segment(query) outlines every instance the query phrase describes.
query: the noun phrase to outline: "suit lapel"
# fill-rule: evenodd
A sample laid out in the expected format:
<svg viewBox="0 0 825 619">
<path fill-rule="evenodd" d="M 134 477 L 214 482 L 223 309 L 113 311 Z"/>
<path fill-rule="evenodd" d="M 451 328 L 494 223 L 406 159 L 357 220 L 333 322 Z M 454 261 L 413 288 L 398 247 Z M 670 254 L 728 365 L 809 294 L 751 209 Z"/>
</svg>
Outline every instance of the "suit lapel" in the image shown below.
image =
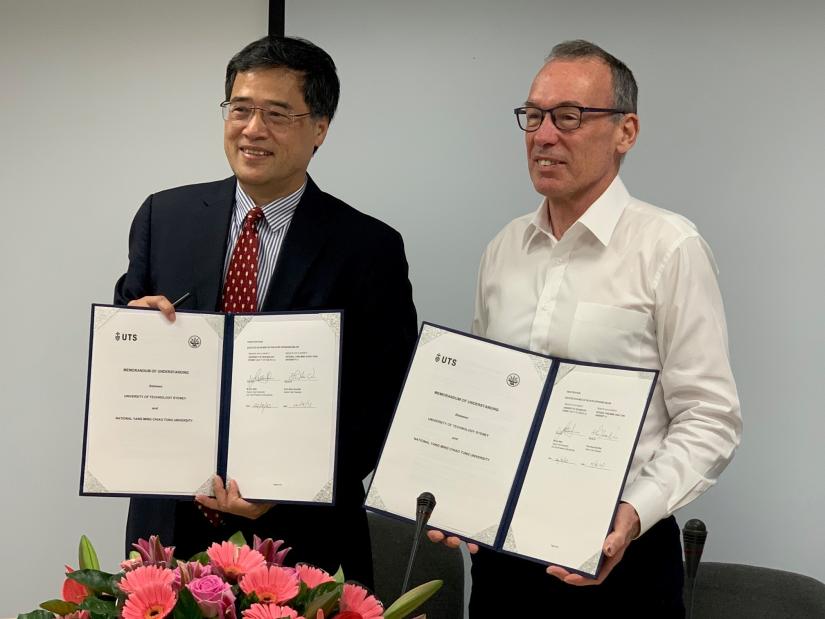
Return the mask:
<svg viewBox="0 0 825 619">
<path fill-rule="evenodd" d="M 274 274 L 263 305 L 264 310 L 290 309 L 295 303 L 295 296 L 299 286 L 306 277 L 311 267 L 318 257 L 323 246 L 334 232 L 332 219 L 324 200 L 324 195 L 308 175 L 306 189 L 297 207 L 280 251 Z"/>
<path fill-rule="evenodd" d="M 223 280 L 223 269 L 231 216 L 235 198 L 236 177 L 231 177 L 219 183 L 216 191 L 205 195 L 201 204 L 197 205 L 195 219 L 193 223 L 193 233 L 197 235 L 197 241 L 193 245 L 193 258 L 194 306 L 207 311 L 217 311 Z"/>
</svg>

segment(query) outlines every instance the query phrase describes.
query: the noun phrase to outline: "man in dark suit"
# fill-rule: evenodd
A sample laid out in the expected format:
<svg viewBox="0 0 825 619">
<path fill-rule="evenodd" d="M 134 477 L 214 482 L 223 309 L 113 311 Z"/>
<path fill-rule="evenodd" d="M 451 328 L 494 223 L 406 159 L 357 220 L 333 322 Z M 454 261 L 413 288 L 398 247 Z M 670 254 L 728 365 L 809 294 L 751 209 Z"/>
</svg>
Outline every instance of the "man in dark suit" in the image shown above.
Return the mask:
<svg viewBox="0 0 825 619">
<path fill-rule="evenodd" d="M 340 415 L 337 466 L 337 504 L 333 507 L 250 504 L 242 499 L 237 483 L 216 479 L 216 498 L 197 497 L 197 502 L 142 498 L 131 499 L 127 528 L 127 547 L 139 538 L 159 533 L 162 543 L 176 546 L 178 557 L 186 557 L 242 529 L 250 541 L 252 534 L 284 540 L 293 548 L 289 562 L 304 561 L 332 571 L 343 563 L 348 578 L 371 583 L 370 549 L 361 482 L 375 464 L 414 343 L 417 326 L 402 239 L 396 231 L 320 190 L 305 172 L 314 153 L 323 142 L 338 102 L 339 85 L 334 63 L 327 53 L 305 40 L 267 36 L 246 46 L 227 66 L 224 138 L 225 153 L 235 175 L 225 180 L 167 190 L 150 196 L 139 209 L 129 235 L 129 268 L 116 284 L 115 303 L 159 309 L 168 319 L 175 320 L 171 300 L 187 292 L 192 295 L 181 308 L 217 311 L 255 311 L 343 309 Z M 234 297 L 229 289 L 242 244 L 256 246 L 255 282 L 245 299 Z M 272 449 L 278 449 L 278 437 L 272 437 Z M 305 445 L 308 459 L 314 446 Z"/>
</svg>

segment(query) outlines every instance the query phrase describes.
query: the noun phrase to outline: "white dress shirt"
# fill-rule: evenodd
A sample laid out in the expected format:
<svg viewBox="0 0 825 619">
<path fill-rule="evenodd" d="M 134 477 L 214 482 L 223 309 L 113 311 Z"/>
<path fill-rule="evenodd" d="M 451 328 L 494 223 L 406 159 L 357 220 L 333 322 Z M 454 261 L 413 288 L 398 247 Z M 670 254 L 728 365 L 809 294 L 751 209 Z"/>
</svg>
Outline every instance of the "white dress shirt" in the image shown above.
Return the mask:
<svg viewBox="0 0 825 619">
<path fill-rule="evenodd" d="M 281 248 L 293 216 L 306 188 L 306 179 L 304 184 L 292 194 L 275 200 L 263 206 L 263 218 L 258 225 L 259 244 L 257 305 L 259 309 L 264 304 L 280 253 Z M 255 206 L 254 202 L 241 187 L 240 183 L 236 183 L 236 196 L 231 221 L 224 266 L 224 282 L 227 275 L 234 247 L 240 235 L 245 217 Z"/>
<path fill-rule="evenodd" d="M 480 264 L 473 332 L 488 338 L 546 354 L 583 361 L 656 369 L 661 371 L 634 456 L 622 498 L 636 509 L 641 521 L 641 533 L 712 486 L 733 455 L 741 434 L 741 417 L 737 393 L 729 362 L 726 325 L 713 256 L 691 222 L 680 216 L 630 197 L 618 175 L 601 197 L 558 240 L 553 236 L 545 201 L 532 213 L 513 220 L 488 245 Z"/>
</svg>

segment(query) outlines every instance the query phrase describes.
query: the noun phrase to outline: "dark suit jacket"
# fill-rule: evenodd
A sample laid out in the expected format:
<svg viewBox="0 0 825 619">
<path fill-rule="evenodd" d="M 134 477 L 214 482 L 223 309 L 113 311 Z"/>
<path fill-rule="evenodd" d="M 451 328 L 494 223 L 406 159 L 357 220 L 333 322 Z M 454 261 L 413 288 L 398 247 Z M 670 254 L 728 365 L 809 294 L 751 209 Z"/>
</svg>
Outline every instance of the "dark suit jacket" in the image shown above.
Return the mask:
<svg viewBox="0 0 825 619">
<path fill-rule="evenodd" d="M 214 532 L 217 538 L 242 527 L 251 543 L 251 533 L 283 540 L 293 549 L 288 562 L 305 561 L 334 572 L 342 562 L 349 577 L 369 583 L 372 575 L 361 480 L 375 465 L 415 341 L 417 325 L 402 238 L 392 228 L 325 193 L 310 178 L 282 246 L 276 270 L 260 311 L 327 309 L 343 309 L 341 385 L 337 474 L 337 499 L 335 507 L 277 505 L 257 521 L 231 517 L 226 530 Z M 154 194 L 143 203 L 134 219 L 129 238 L 129 268 L 114 287 L 116 305 L 147 295 L 162 294 L 171 299 L 192 292 L 182 309 L 217 310 L 220 302 L 227 240 L 235 195 L 236 178 L 182 187 Z M 137 498 L 131 500 L 127 528 L 127 547 L 139 538 L 158 533 L 165 545 L 177 544 L 179 557 L 205 548 L 210 532 L 189 501 Z"/>
</svg>

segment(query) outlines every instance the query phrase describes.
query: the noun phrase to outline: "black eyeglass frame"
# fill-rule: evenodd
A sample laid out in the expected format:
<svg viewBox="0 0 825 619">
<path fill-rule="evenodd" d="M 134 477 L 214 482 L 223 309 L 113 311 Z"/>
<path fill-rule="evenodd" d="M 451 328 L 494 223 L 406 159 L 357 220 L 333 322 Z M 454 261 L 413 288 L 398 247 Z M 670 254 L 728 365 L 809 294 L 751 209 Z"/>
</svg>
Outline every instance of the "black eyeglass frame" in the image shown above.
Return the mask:
<svg viewBox="0 0 825 619">
<path fill-rule="evenodd" d="M 266 114 L 274 113 L 289 119 L 289 121 L 277 126 L 288 126 L 294 123 L 295 119 L 311 116 L 313 112 L 309 112 L 297 114 L 288 112 L 283 112 L 271 109 L 235 101 L 225 101 L 219 104 L 222 110 L 223 119 L 226 121 L 232 121 L 228 116 L 230 112 L 230 106 L 234 104 L 242 105 L 250 110 L 250 117 L 244 122 L 250 122 L 256 110 L 260 110 L 264 115 L 264 120 L 266 124 Z"/>
<path fill-rule="evenodd" d="M 550 114 L 551 120 L 556 128 L 562 131 L 572 131 L 581 127 L 582 118 L 584 113 L 598 113 L 625 114 L 631 113 L 618 109 L 589 107 L 565 104 L 546 109 L 535 106 L 522 106 L 513 109 L 517 122 L 520 129 L 526 132 L 533 132 L 538 130 L 541 126 L 547 114 Z M 560 127 L 557 121 L 555 111 L 565 108 L 572 108 L 580 111 L 578 126 L 566 128 Z M 528 129 L 522 126 L 521 122 L 523 117 L 519 114 L 525 114 L 527 110 L 536 110 L 542 113 L 541 120 L 536 127 L 532 129 Z"/>
</svg>

